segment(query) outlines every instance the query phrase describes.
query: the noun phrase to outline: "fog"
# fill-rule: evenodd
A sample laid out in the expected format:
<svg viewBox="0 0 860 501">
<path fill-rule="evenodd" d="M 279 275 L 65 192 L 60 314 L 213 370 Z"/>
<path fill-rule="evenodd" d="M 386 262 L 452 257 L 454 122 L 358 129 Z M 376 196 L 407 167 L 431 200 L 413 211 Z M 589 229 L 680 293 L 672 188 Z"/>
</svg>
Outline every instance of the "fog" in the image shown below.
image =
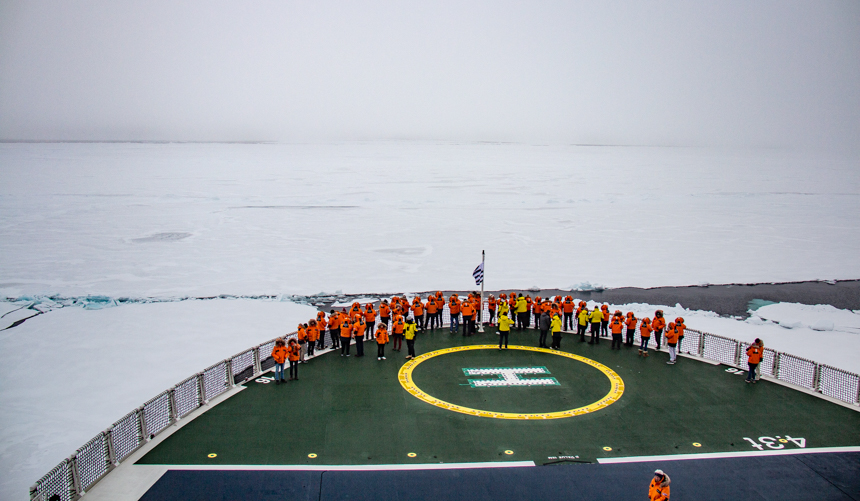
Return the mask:
<svg viewBox="0 0 860 501">
<path fill-rule="evenodd" d="M 333 140 L 418 139 L 466 141 L 508 141 L 595 144 L 857 147 L 860 136 L 860 2 L 726 1 L 633 2 L 375 1 L 349 2 L 237 1 L 5 1 L 0 4 L 0 140 L 328 141 Z"/>
</svg>

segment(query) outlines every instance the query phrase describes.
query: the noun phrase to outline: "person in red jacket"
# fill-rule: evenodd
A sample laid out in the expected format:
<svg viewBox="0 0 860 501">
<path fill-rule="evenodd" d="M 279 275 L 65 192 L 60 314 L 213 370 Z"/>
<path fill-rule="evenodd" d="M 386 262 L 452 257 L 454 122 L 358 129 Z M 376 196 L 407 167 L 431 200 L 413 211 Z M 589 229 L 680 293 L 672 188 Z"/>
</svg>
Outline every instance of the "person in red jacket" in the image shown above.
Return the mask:
<svg viewBox="0 0 860 501">
<path fill-rule="evenodd" d="M 307 333 L 307 357 L 314 357 L 314 349 L 319 338 L 319 328 L 317 323 L 315 319 L 311 319 L 308 324 Z"/>
<path fill-rule="evenodd" d="M 756 338 L 753 344 L 748 347 L 746 353 L 748 357 L 748 364 L 749 370 L 745 383 L 756 383 L 756 376 L 755 378 L 756 369 L 762 359 L 764 350 L 763 347 L 763 342 L 758 338 Z"/>
<path fill-rule="evenodd" d="M 290 380 L 298 380 L 298 364 L 301 357 L 301 348 L 296 339 L 294 338 L 289 340 L 287 348 L 288 352 L 289 370 Z"/>
<path fill-rule="evenodd" d="M 416 296 L 412 303 L 412 307 L 414 318 L 416 325 L 416 329 L 424 330 L 424 306 L 419 296 Z"/>
<path fill-rule="evenodd" d="M 449 330 L 451 334 L 455 334 L 459 328 L 459 321 L 461 310 L 461 302 L 458 297 L 457 293 L 453 293 L 449 299 L 449 309 L 450 321 Z"/>
<path fill-rule="evenodd" d="M 284 366 L 288 352 L 285 343 L 283 339 L 277 339 L 271 355 L 275 362 L 275 384 L 281 384 L 284 380 Z"/>
<path fill-rule="evenodd" d="M 603 315 L 600 328 L 601 337 L 609 337 L 608 324 L 611 318 L 609 310 L 608 304 L 603 304 L 601 307 L 602 316 Z"/>
</svg>

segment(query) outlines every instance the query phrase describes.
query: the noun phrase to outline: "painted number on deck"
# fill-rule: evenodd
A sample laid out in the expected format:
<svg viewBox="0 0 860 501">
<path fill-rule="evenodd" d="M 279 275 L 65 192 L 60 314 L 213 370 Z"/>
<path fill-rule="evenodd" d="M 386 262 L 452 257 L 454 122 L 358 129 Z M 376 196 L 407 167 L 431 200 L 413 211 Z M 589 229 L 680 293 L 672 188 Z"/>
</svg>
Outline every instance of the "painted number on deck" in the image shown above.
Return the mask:
<svg viewBox="0 0 860 501">
<path fill-rule="evenodd" d="M 276 378 L 272 377 L 263 376 L 256 379 L 255 382 L 265 384 L 271 383 L 272 382 L 276 380 L 274 379 Z"/>
<path fill-rule="evenodd" d="M 805 438 L 794 438 L 787 435 L 772 437 L 766 436 L 758 437 L 758 442 L 748 437 L 743 437 L 743 439 L 749 442 L 751 446 L 759 450 L 764 450 L 764 446 L 774 450 L 783 449 L 786 444 L 790 442 L 800 448 L 806 448 L 806 443 Z"/>
</svg>

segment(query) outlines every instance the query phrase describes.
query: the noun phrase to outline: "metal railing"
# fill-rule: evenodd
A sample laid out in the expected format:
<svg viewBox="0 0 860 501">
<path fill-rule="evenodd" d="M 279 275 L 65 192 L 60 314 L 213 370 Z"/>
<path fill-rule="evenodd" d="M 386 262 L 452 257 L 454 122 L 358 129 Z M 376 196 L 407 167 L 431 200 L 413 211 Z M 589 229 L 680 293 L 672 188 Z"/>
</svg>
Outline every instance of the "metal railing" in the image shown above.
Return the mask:
<svg viewBox="0 0 860 501">
<path fill-rule="evenodd" d="M 53 495 L 59 495 L 61 501 L 75 501 L 107 474 L 150 440 L 170 426 L 234 386 L 255 378 L 272 368 L 275 363 L 271 355 L 276 338 L 221 361 L 186 379 L 148 401 L 122 418 L 92 439 L 36 482 L 30 489 L 30 501 L 48 501 Z M 854 405 L 860 404 L 860 376 L 837 368 L 766 348 L 761 364 L 761 374 L 781 380 Z M 738 368 L 745 364 L 748 343 L 692 329 L 687 329 L 678 351 Z M 450 314 L 446 305 L 442 315 L 443 325 L 450 325 Z M 485 303 L 482 314 L 484 321 L 490 317 Z M 641 339 L 638 327 L 633 340 L 638 345 Z M 330 348 L 330 339 L 324 337 L 323 345 Z M 296 336 L 295 332 L 284 336 L 288 339 Z"/>
<path fill-rule="evenodd" d="M 35 483 L 30 489 L 30 499 L 34 501 L 47 501 L 53 496 L 58 495 L 61 501 L 75 501 L 107 474 L 132 454 L 157 435 L 195 410 L 207 404 L 213 398 L 227 391 L 234 386 L 257 377 L 275 365 L 271 355 L 274 339 L 219 362 L 188 378 L 151 399 L 119 420 L 92 439 Z M 295 332 L 286 336 L 287 339 L 297 336 Z"/>
</svg>

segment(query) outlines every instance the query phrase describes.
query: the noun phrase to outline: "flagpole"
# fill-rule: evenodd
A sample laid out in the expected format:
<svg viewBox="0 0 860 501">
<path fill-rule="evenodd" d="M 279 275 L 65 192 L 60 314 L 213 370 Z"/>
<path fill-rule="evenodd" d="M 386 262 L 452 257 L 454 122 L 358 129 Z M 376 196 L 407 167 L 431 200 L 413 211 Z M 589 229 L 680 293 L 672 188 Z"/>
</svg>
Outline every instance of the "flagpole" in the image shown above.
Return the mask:
<svg viewBox="0 0 860 501">
<path fill-rule="evenodd" d="M 478 333 L 484 333 L 483 324 L 483 317 L 484 291 L 484 281 L 482 278 L 481 285 L 481 295 L 478 315 L 480 319 L 479 322 Z M 482 249 L 482 270 L 484 269 L 485 253 Z"/>
</svg>

